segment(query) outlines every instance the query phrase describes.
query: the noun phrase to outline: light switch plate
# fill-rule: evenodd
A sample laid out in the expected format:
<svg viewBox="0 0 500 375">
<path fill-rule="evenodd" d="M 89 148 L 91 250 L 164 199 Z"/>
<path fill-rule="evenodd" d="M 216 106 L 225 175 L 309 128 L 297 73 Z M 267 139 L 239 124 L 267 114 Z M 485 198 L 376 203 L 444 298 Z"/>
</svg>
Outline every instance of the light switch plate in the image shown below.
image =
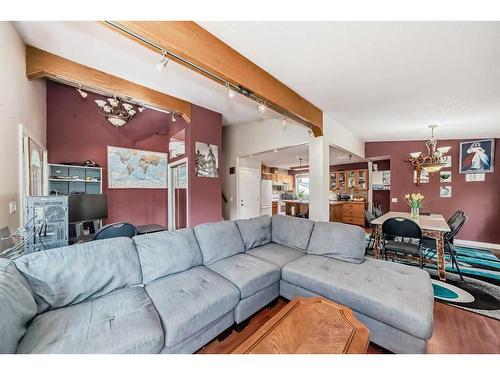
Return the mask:
<svg viewBox="0 0 500 375">
<path fill-rule="evenodd" d="M 13 201 L 9 203 L 9 213 L 12 214 L 17 212 L 17 203 L 14 201 Z"/>
<path fill-rule="evenodd" d="M 392 198 L 391 201 L 393 203 L 397 203 L 398 202 L 398 198 Z"/>
</svg>

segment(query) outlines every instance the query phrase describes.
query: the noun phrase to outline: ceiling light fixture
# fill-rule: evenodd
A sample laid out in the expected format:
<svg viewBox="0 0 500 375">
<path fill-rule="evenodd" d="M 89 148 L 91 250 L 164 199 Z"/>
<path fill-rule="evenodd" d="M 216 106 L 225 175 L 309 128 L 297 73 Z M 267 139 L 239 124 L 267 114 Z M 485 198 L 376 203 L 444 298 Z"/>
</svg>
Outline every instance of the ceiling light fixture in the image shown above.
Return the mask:
<svg viewBox="0 0 500 375">
<path fill-rule="evenodd" d="M 276 149 L 274 149 L 273 152 L 276 153 L 279 151 Z"/>
<path fill-rule="evenodd" d="M 172 112 L 171 120 L 172 122 L 176 122 L 176 119 L 175 112 Z"/>
<path fill-rule="evenodd" d="M 142 104 L 139 108 L 138 106 L 138 111 L 142 113 L 145 109 L 146 109 L 144 104 Z"/>
<path fill-rule="evenodd" d="M 258 111 L 261 115 L 265 114 L 265 113 L 267 109 L 267 107 L 265 103 L 261 101 L 260 100 L 256 107 Z"/>
<path fill-rule="evenodd" d="M 225 87 L 226 85 L 227 94 L 228 98 L 232 99 L 233 98 L 236 96 L 236 91 L 233 90 L 228 82 L 226 82 Z"/>
<path fill-rule="evenodd" d="M 81 96 L 82 98 L 86 98 L 88 95 L 88 93 L 84 91 L 83 90 L 81 84 L 79 84 L 77 89 L 76 89 Z"/>
<path fill-rule="evenodd" d="M 410 152 L 411 159 L 404 160 L 413 164 L 417 173 L 416 184 L 418 187 L 420 184 L 420 179 L 421 171 L 424 170 L 430 173 L 434 173 L 440 171 L 447 163 L 449 156 L 446 155 L 451 148 L 450 146 L 441 147 L 437 147 L 437 140 L 434 136 L 434 130 L 438 125 L 430 125 L 427 127 L 431 129 L 431 138 L 426 143 L 427 152 L 425 155 L 421 152 Z"/>
<path fill-rule="evenodd" d="M 169 61 L 169 60 L 166 55 L 166 53 L 163 49 L 162 51 L 162 60 L 155 64 L 155 65 L 158 71 L 162 72 L 166 67 Z"/>
<path fill-rule="evenodd" d="M 99 99 L 95 101 L 99 109 L 99 114 L 103 116 L 113 125 L 118 128 L 126 124 L 136 113 L 134 106 L 128 103 L 123 102 L 120 98 L 115 97 L 113 98 L 107 98 L 107 101 Z"/>
</svg>

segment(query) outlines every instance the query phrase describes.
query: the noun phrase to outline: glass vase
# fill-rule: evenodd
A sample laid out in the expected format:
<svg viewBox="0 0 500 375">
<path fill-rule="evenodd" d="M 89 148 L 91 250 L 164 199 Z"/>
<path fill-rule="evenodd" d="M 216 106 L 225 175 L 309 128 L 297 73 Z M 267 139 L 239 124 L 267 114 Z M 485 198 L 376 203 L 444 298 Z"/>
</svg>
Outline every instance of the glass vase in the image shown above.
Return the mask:
<svg viewBox="0 0 500 375">
<path fill-rule="evenodd" d="M 418 220 L 419 218 L 419 208 L 415 206 L 411 206 L 411 219 L 414 220 Z"/>
</svg>

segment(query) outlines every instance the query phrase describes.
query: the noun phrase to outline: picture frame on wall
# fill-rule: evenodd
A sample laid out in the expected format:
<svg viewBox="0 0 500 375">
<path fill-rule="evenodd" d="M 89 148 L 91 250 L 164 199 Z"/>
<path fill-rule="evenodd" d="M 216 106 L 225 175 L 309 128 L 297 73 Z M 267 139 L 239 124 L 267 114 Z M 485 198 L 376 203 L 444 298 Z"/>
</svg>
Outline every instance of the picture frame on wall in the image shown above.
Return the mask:
<svg viewBox="0 0 500 375">
<path fill-rule="evenodd" d="M 448 170 L 444 171 L 440 171 L 440 182 L 443 183 L 451 183 L 452 181 L 452 172 Z"/>
<path fill-rule="evenodd" d="M 199 142 L 195 142 L 195 175 L 198 177 L 203 177 L 218 178 L 218 146 L 216 145 L 205 143 Z"/>
<path fill-rule="evenodd" d="M 450 185 L 446 186 L 440 186 L 440 197 L 443 198 L 450 198 L 452 195 L 452 186 L 448 186 Z"/>
<path fill-rule="evenodd" d="M 459 172 L 468 174 L 477 173 L 490 173 L 494 172 L 494 153 L 495 139 L 487 139 L 485 140 L 477 140 L 462 142 L 460 144 L 459 167 Z"/>
</svg>

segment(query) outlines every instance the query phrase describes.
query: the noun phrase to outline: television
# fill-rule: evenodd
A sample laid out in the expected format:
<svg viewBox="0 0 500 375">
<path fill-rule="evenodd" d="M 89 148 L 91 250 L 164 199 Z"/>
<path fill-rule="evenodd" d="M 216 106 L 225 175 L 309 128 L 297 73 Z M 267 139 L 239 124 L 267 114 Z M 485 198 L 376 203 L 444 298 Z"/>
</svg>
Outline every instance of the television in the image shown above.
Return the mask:
<svg viewBox="0 0 500 375">
<path fill-rule="evenodd" d="M 73 224 L 102 219 L 107 217 L 107 194 L 70 194 L 68 201 L 68 221 Z"/>
</svg>

